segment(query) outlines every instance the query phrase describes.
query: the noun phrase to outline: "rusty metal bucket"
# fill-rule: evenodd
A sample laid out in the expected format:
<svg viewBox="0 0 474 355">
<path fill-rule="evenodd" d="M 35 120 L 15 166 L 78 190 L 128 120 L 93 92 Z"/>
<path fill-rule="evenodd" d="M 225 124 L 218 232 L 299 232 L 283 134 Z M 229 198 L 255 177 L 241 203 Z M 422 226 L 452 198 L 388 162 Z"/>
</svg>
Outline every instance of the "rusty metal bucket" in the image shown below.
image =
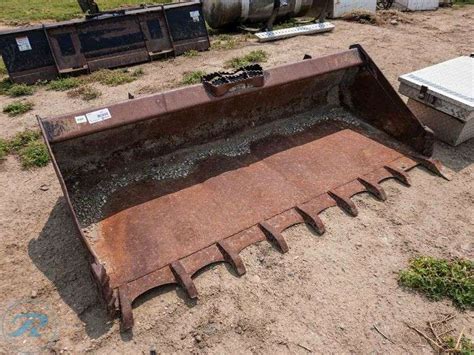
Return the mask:
<svg viewBox="0 0 474 355">
<path fill-rule="evenodd" d="M 91 269 L 110 312 L 120 312 L 125 330 L 133 326 L 132 303 L 140 295 L 153 288 L 167 284 L 180 284 L 191 298 L 196 298 L 198 293 L 192 279 L 196 272 L 209 264 L 223 261 L 232 265 L 239 276 L 247 272 L 239 253 L 249 245 L 266 240 L 274 244 L 284 254 L 289 247 L 281 232 L 296 223 L 306 223 L 322 234 L 325 228 L 317 214 L 330 207 L 338 206 L 355 217 L 358 210 L 350 198 L 356 193 L 367 192 L 384 201 L 387 196 L 379 183 L 390 177 L 410 185 L 407 171 L 420 164 L 438 174 L 443 174 L 440 164 L 427 158 L 432 153 L 433 137 L 408 109 L 361 46 L 352 46 L 350 50 L 316 59 L 309 59 L 263 71 L 256 65 L 233 73 L 217 73 L 206 77 L 204 85 L 195 85 L 84 112 L 39 120 L 67 201 L 91 259 Z"/>
</svg>

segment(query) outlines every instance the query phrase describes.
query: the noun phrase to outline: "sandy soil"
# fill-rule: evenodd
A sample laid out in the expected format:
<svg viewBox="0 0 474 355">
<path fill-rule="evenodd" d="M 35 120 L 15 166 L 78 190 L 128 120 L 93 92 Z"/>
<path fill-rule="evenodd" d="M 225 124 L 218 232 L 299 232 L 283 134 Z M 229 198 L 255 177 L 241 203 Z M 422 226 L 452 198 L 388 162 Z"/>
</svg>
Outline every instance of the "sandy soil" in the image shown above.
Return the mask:
<svg viewBox="0 0 474 355">
<path fill-rule="evenodd" d="M 250 247 L 241 254 L 247 266 L 247 274 L 239 278 L 230 273 L 224 264 L 211 267 L 194 280 L 201 296 L 197 303 L 189 303 L 182 291 L 169 287 L 155 290 L 140 298 L 135 307 L 136 326 L 133 333 L 120 334 L 118 320 L 108 319 L 89 276 L 85 251 L 80 243 L 52 167 L 28 171 L 22 170 L 17 160 L 10 155 L 0 166 L 0 317 L 12 302 L 33 297 L 35 301 L 50 305 L 56 319 L 57 334 L 48 348 L 55 352 L 147 353 L 152 349 L 165 353 L 324 353 L 429 353 L 433 351 L 426 341 L 407 327 L 405 322 L 423 328 L 426 322 L 448 313 L 457 314 L 452 326 L 470 335 L 474 334 L 473 312 L 460 312 L 448 301 L 434 302 L 398 286 L 397 273 L 415 255 L 422 254 L 445 258 L 458 257 L 473 258 L 474 208 L 474 139 L 455 148 L 437 142 L 435 156 L 456 173 L 450 183 L 421 169 L 412 170 L 413 187 L 407 188 L 393 181 L 383 183 L 390 199 L 382 204 L 366 194 L 355 198 L 361 214 L 353 219 L 335 208 L 321 215 L 328 229 L 323 237 L 316 236 L 302 224 L 285 232 L 291 251 L 282 256 L 266 243 Z M 473 43 L 469 41 L 474 24 L 474 6 L 456 10 L 444 9 L 434 12 L 408 14 L 411 24 L 374 26 L 335 21 L 337 29 L 331 34 L 295 38 L 262 46 L 248 40 L 235 49 L 224 51 L 213 50 L 192 58 L 184 57 L 141 65 L 147 74 L 138 81 L 114 88 L 98 86 L 105 95 L 93 102 L 94 106 L 126 99 L 128 93 L 152 92 L 175 86 L 184 72 L 200 68 L 209 72 L 221 69 L 225 60 L 257 48 L 265 49 L 271 55 L 266 67 L 300 60 L 305 53 L 317 56 L 345 49 L 351 44 L 360 43 L 366 48 L 394 86 L 400 74 L 471 52 Z M 91 103 L 68 98 L 65 94 L 40 89 L 31 99 L 36 105 L 34 111 L 15 119 L 0 113 L 0 137 L 6 138 L 27 127 L 37 127 L 34 115 L 49 116 L 89 107 Z M 0 338 L 0 352 L 17 351 Z M 0 95 L 0 107 L 14 100 Z M 374 325 L 394 342 L 387 341 L 374 329 Z"/>
</svg>

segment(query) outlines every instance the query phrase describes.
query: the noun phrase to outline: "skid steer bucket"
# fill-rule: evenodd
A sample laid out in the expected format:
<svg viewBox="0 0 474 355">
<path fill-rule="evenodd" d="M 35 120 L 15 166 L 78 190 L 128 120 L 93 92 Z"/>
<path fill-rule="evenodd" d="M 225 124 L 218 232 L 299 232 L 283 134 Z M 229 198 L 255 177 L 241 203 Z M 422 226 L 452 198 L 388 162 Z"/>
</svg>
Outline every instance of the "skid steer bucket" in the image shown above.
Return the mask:
<svg viewBox="0 0 474 355">
<path fill-rule="evenodd" d="M 132 303 L 140 295 L 153 288 L 167 284 L 179 284 L 192 299 L 199 296 L 192 277 L 197 271 L 210 264 L 223 261 L 232 265 L 238 275 L 246 274 L 245 264 L 238 254 L 248 246 L 266 239 L 284 254 L 290 248 L 281 232 L 295 224 L 306 223 L 322 234 L 325 228 L 317 214 L 336 205 L 354 217 L 358 210 L 350 198 L 355 194 L 367 191 L 383 201 L 387 197 L 379 182 L 392 177 L 409 186 L 408 170 L 420 164 L 441 175 L 441 166 L 430 158 L 433 143 L 432 136 L 412 114 L 362 48 L 354 45 L 349 51 L 314 59 L 308 58 L 300 62 L 263 71 L 257 66 L 246 67 L 234 73 L 218 73 L 206 76 L 204 83 L 78 113 L 39 120 L 61 184 L 84 243 L 90 254 L 92 271 L 109 311 L 121 313 L 123 328 L 133 327 Z"/>
</svg>

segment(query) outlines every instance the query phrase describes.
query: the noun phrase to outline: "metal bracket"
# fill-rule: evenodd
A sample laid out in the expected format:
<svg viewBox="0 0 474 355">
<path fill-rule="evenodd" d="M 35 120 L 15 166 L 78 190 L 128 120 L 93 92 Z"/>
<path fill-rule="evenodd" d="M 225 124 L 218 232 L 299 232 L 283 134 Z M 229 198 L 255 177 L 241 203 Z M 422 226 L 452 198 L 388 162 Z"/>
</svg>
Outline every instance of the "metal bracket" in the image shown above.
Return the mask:
<svg viewBox="0 0 474 355">
<path fill-rule="evenodd" d="M 264 86 L 264 81 L 263 68 L 257 64 L 256 64 L 243 67 L 233 72 L 218 72 L 209 74 L 202 77 L 202 82 L 206 90 L 207 90 L 214 96 L 222 96 L 229 92 L 238 89 L 236 88 L 257 87 Z"/>
</svg>

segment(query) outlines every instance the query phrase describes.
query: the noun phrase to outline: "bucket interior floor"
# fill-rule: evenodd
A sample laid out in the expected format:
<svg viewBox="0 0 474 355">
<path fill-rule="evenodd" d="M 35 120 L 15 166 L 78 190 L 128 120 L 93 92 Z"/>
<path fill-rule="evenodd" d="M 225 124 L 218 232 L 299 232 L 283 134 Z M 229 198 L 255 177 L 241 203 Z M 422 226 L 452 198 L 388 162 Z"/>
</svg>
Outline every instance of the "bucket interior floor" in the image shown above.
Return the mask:
<svg viewBox="0 0 474 355">
<path fill-rule="evenodd" d="M 353 130 L 347 115 L 345 119 L 309 121 L 294 128 L 283 128 L 258 127 L 235 139 L 243 144 L 230 146 L 230 139 L 222 139 L 219 148 L 209 146 L 181 152 L 179 156 L 168 157 L 167 163 L 141 162 L 128 168 L 130 176 L 124 180 L 112 173 L 101 186 L 91 187 L 88 194 L 96 197 L 84 200 L 84 195 L 78 194 L 72 198 L 86 228 L 88 240 L 107 270 L 112 288 L 138 279 L 227 238 L 231 237 L 298 206 L 310 207 L 314 200 L 332 191 L 337 202 L 338 188 L 344 201 L 344 185 L 349 196 L 366 188 L 358 179 L 365 176 L 375 187 L 381 178 L 392 177 L 387 165 L 402 170 L 406 166 L 394 166 L 404 155 Z"/>
</svg>

